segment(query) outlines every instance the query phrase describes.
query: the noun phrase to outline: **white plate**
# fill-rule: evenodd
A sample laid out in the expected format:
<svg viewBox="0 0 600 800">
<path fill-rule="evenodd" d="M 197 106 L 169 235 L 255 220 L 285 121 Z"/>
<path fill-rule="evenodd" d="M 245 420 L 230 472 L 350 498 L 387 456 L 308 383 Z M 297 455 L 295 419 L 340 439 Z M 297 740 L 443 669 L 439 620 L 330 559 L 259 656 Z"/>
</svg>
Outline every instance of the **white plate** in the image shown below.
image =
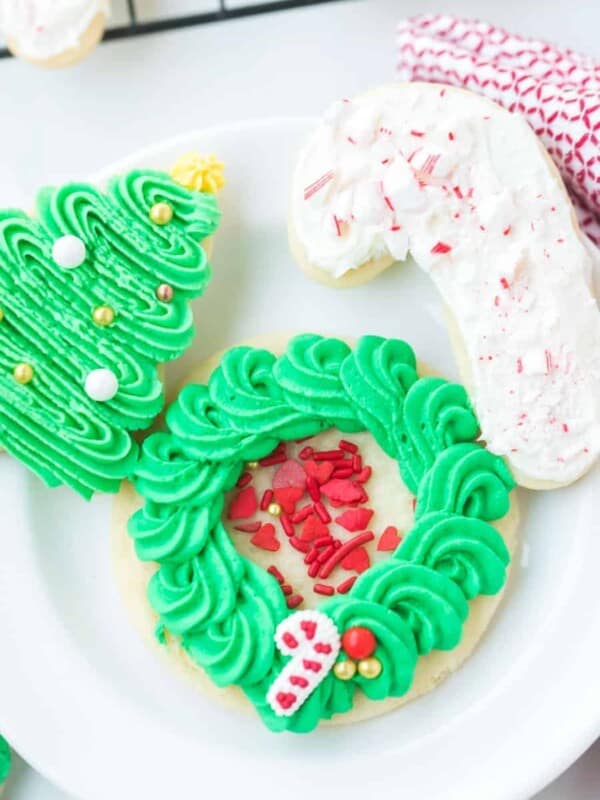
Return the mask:
<svg viewBox="0 0 600 800">
<path fill-rule="evenodd" d="M 451 800 L 527 798 L 574 760 L 600 732 L 598 569 L 600 565 L 600 537 L 594 507 L 600 488 L 599 469 L 566 491 L 524 496 L 524 557 L 491 631 L 467 665 L 430 695 L 391 715 L 353 727 L 324 730 L 308 736 L 272 735 L 255 719 L 222 709 L 180 682 L 131 630 L 111 578 L 108 533 L 111 498 L 99 497 L 89 506 L 65 489 L 49 491 L 5 455 L 0 460 L 2 551 L 0 558 L 0 727 L 29 762 L 71 793 L 87 800 L 220 796 L 266 797 L 363 799 L 379 795 Z M 278 329 L 317 329 L 343 334 L 370 332 L 407 338 L 422 358 L 450 376 L 456 376 L 438 300 L 427 278 L 410 265 L 390 270 L 371 285 L 348 291 L 329 290 L 307 281 L 293 265 L 286 246 L 286 197 L 290 160 L 309 123 L 305 120 L 275 120 L 258 124 L 241 124 L 187 135 L 112 166 L 98 180 L 115 171 L 137 166 L 168 168 L 178 154 L 192 148 L 217 152 L 228 164 L 228 185 L 222 197 L 224 216 L 215 251 L 213 283 L 196 305 L 198 336 L 194 347 L 171 372 L 182 374 L 197 358 L 249 336 Z"/>
</svg>

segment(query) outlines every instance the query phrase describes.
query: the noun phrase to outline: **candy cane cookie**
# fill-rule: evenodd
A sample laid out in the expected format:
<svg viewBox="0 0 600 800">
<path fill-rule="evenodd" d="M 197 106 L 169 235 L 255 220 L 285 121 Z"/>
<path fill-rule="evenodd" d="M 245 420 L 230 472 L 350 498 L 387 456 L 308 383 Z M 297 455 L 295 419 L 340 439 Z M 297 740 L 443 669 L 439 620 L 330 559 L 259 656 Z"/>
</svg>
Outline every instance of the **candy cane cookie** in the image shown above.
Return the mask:
<svg viewBox="0 0 600 800">
<path fill-rule="evenodd" d="M 368 281 L 395 262 L 410 257 L 432 278 L 448 310 L 450 335 L 489 450 L 506 458 L 519 483 L 530 488 L 551 488 L 569 484 L 588 470 L 600 453 L 600 315 L 591 287 L 592 255 L 586 246 L 559 174 L 525 119 L 475 94 L 447 86 L 415 83 L 384 86 L 333 106 L 309 138 L 299 156 L 293 179 L 289 232 L 291 249 L 298 262 L 311 276 L 333 286 L 354 286 Z"/>
</svg>

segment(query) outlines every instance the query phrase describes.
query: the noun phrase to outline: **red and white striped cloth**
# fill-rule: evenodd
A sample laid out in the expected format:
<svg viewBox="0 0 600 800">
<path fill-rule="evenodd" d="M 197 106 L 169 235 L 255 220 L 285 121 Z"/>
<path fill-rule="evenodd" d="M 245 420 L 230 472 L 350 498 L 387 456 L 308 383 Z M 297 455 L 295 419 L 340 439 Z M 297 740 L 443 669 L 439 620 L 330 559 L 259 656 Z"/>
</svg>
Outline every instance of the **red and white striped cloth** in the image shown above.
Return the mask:
<svg viewBox="0 0 600 800">
<path fill-rule="evenodd" d="M 581 226 L 594 243 L 600 247 L 600 65 L 589 57 L 543 42 L 518 36 L 489 24 L 442 15 L 424 14 L 401 22 L 398 28 L 399 63 L 398 70 L 400 79 L 447 83 L 483 94 L 510 110 L 523 114 L 542 141 L 558 167 L 570 191 Z"/>
</svg>

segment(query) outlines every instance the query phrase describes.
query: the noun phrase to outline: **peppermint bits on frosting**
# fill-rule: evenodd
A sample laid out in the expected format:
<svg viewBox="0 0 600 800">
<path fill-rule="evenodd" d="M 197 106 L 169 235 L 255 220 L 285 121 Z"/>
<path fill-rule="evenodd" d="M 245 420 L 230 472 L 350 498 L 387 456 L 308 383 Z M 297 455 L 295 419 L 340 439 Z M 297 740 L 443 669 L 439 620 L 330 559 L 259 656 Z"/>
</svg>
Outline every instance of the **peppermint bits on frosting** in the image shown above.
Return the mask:
<svg viewBox="0 0 600 800">
<path fill-rule="evenodd" d="M 291 247 L 301 263 L 313 272 L 337 279 L 373 263 L 380 269 L 409 255 L 430 275 L 457 325 L 461 363 L 467 363 L 472 399 L 481 423 L 482 437 L 493 452 L 506 456 L 522 483 L 535 486 L 542 482 L 568 484 L 586 471 L 600 453 L 600 314 L 586 279 L 593 262 L 574 220 L 564 186 L 526 121 L 479 96 L 449 87 L 415 83 L 387 86 L 335 104 L 309 138 L 297 162 L 292 191 Z M 568 434 L 549 418 L 568 421 Z"/>
</svg>

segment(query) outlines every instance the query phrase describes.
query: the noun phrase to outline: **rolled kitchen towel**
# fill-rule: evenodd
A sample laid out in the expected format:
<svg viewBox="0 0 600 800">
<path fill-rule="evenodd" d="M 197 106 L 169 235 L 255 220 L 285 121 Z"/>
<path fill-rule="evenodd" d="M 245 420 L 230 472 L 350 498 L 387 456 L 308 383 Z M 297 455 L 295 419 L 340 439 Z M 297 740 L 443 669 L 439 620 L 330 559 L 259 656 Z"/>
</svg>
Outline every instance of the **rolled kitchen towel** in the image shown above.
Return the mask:
<svg viewBox="0 0 600 800">
<path fill-rule="evenodd" d="M 423 14 L 401 22 L 398 27 L 399 65 L 400 79 L 447 83 L 483 94 L 511 110 L 523 114 L 547 148 L 571 191 L 581 227 L 595 244 L 600 245 L 600 75 L 600 65 L 591 58 L 544 42 L 515 35 L 495 26 L 473 20 L 463 20 L 444 15 Z"/>
</svg>

